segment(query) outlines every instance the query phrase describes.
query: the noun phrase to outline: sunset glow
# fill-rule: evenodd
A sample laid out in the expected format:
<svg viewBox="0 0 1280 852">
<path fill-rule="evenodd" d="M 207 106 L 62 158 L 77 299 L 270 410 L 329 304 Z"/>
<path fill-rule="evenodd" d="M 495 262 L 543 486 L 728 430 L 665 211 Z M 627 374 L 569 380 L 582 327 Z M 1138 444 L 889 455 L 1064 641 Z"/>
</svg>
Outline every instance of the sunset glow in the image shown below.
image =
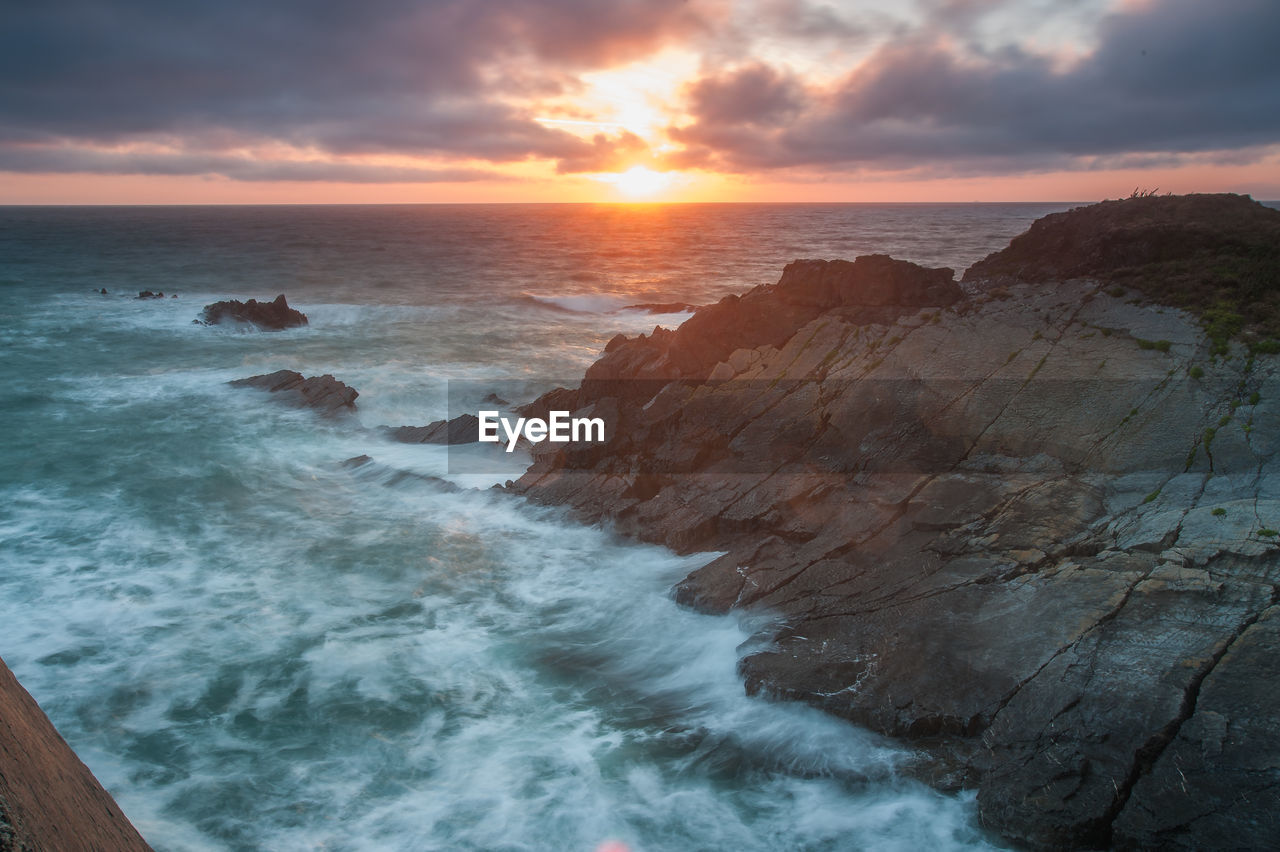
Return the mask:
<svg viewBox="0 0 1280 852">
<path fill-rule="evenodd" d="M 607 183 L 613 183 L 624 196 L 635 198 L 652 197 L 660 193 L 671 184 L 671 175 L 654 171 L 643 166 L 635 166 L 617 175 L 603 175 L 598 178 Z"/>
<path fill-rule="evenodd" d="M 1239 0 L 1208 6 L 1188 0 L 1098 0 L 1042 7 L 1013 3 L 824 3 L 813 0 L 628 0 L 611 5 L 561 0 L 486 5 L 447 0 L 425 6 L 391 1 L 344 9 L 327 19 L 283 9 L 272 26 L 292 32 L 286 49 L 271 31 L 230 26 L 243 0 L 226 7 L 121 16 L 105 24 L 19 12 L 0 37 L 5 56 L 39 53 L 41 62 L 6 65 L 0 101 L 0 203 L 576 201 L 789 201 L 1089 199 L 1125 195 L 1137 186 L 1175 192 L 1234 191 L 1280 199 L 1280 68 L 1271 45 L 1280 33 L 1278 6 Z"/>
</svg>

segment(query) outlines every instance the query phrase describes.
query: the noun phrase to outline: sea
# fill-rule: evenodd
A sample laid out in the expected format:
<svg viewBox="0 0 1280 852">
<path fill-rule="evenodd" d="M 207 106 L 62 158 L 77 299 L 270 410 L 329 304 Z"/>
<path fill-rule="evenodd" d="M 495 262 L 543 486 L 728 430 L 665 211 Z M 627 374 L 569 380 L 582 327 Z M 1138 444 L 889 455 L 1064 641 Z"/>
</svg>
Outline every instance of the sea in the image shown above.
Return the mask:
<svg viewBox="0 0 1280 852">
<path fill-rule="evenodd" d="M 518 384 L 530 394 L 579 377 L 613 335 L 677 326 L 689 313 L 635 305 L 703 304 L 777 279 L 789 260 L 882 254 L 961 271 L 1063 204 L 880 204 L 0 207 L 0 338 L 5 384 L 0 400 L 0 654 L 156 850 L 968 850 L 1000 847 L 978 824 L 972 792 L 940 793 L 912 779 L 913 749 L 801 704 L 746 696 L 737 661 L 766 646 L 777 622 L 769 612 L 702 615 L 675 605 L 670 586 L 716 554 L 675 555 L 490 488 L 509 473 L 452 475 L 443 447 L 392 443 L 377 426 L 423 425 L 444 415 L 450 382 Z M 360 391 L 356 414 L 328 420 L 227 381 L 282 369 L 333 375 Z M 270 299 L 283 292 L 311 324 L 277 333 L 192 323 L 204 305 L 220 299 Z"/>
</svg>

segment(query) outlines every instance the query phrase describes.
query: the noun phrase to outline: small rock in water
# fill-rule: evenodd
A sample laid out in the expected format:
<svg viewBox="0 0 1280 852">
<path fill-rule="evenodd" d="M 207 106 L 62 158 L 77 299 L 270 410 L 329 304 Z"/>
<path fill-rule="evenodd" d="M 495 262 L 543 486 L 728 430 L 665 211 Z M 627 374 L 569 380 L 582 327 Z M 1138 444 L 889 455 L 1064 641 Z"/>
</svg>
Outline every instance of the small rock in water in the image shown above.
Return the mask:
<svg viewBox="0 0 1280 852">
<path fill-rule="evenodd" d="M 651 314 L 681 313 L 696 310 L 697 306 L 682 302 L 670 302 L 666 303 L 643 303 L 628 305 L 623 308 L 623 310 L 631 310 L 642 311 Z"/>
<path fill-rule="evenodd" d="M 229 382 L 232 386 L 260 388 L 276 395 L 279 400 L 295 406 L 315 408 L 324 414 L 329 415 L 353 411 L 359 393 L 331 375 L 304 378 L 300 373 L 288 370 L 281 370 L 274 373 L 255 376 Z"/>
<path fill-rule="evenodd" d="M 402 443 L 445 444 L 449 445 L 475 443 L 479 442 L 479 419 L 474 415 L 465 413 L 450 420 L 438 420 L 424 426 L 381 427 L 392 440 Z"/>
<path fill-rule="evenodd" d="M 221 301 L 205 306 L 199 322 L 206 325 L 218 324 L 227 321 L 248 323 L 265 330 L 277 330 L 308 325 L 308 320 L 305 314 L 288 306 L 284 293 L 271 302 L 259 302 L 254 299 L 243 302 L 236 300 Z"/>
</svg>

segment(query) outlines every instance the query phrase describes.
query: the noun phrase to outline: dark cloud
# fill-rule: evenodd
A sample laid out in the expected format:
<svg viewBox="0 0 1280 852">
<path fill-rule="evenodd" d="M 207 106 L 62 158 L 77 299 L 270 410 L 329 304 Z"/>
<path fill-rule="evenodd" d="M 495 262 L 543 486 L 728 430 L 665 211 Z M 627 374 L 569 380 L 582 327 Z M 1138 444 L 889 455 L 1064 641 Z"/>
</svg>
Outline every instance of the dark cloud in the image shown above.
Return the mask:
<svg viewBox="0 0 1280 852">
<path fill-rule="evenodd" d="M 505 179 L 501 174 L 481 169 L 438 169 L 325 161 L 305 161 L 255 158 L 214 153 L 151 153 L 119 152 L 67 147 L 0 147 L 0 171 L 31 173 L 139 175 L 215 175 L 242 181 L 312 181 L 358 183 L 429 183 Z"/>
<path fill-rule="evenodd" d="M 737 117 L 694 99 L 696 121 L 671 133 L 688 148 L 672 162 L 738 170 L 798 167 L 980 171 L 991 173 L 1086 167 L 1104 157 L 1132 152 L 1181 153 L 1243 149 L 1280 142 L 1280 4 L 1270 0 L 1221 0 L 1213 5 L 1193 0 L 1166 0 L 1100 20 L 1095 51 L 1064 71 L 1050 58 L 1013 47 L 983 53 L 967 50 L 930 30 L 883 46 L 832 91 L 809 91 L 801 111 L 750 133 Z M 970 18 L 990 11 L 991 3 L 974 1 L 949 3 L 953 16 Z M 777 97 L 764 86 L 754 95 L 764 110 Z M 728 79 L 713 76 L 698 86 L 723 87 Z M 750 103 L 738 103 L 733 113 L 750 112 Z"/>
<path fill-rule="evenodd" d="M 763 125 L 780 123 L 801 109 L 804 97 L 803 88 L 799 82 L 761 63 L 752 64 L 714 77 L 705 77 L 688 86 L 689 109 L 703 121 L 724 125 Z"/>
<path fill-rule="evenodd" d="M 206 149 L 213 138 L 240 145 L 280 142 L 332 155 L 387 153 L 464 157 L 503 162 L 533 157 L 571 160 L 599 154 L 596 145 L 537 122 L 510 103 L 523 95 L 561 91 L 576 71 L 640 56 L 670 39 L 704 27 L 686 0 L 364 0 L 358 3 L 333 0 L 222 0 L 215 2 L 50 0 L 6 5 L 0 37 L 0 144 L 108 145 L 178 139 Z"/>
<path fill-rule="evenodd" d="M 560 173 L 614 170 L 635 162 L 656 163 L 642 139 L 625 132 L 585 139 L 533 117 L 521 104 L 531 97 L 574 92 L 582 72 L 642 57 L 676 41 L 700 50 L 711 71 L 684 91 L 691 122 L 669 132 L 681 148 L 666 155 L 666 165 L 734 170 L 792 169 L 971 174 L 1097 167 L 1116 162 L 1170 162 L 1193 155 L 1251 156 L 1280 141 L 1280 7 L 1278 0 L 1161 0 L 1092 20 L 1093 50 L 1072 65 L 1016 45 L 1041 10 L 1079 29 L 1099 0 L 1065 6 L 1048 0 L 919 0 L 915 26 L 860 5 L 816 0 L 219 0 L 49 0 L 7 3 L 0 27 L 0 170 L 218 175 L 244 180 L 463 180 L 490 174 L 483 169 L 417 169 L 361 164 L 359 157 L 391 155 L 499 164 L 532 159 L 553 161 Z M 833 60 L 879 44 L 858 67 L 835 85 L 818 88 L 755 56 L 753 44 L 807 45 Z M 264 162 L 246 153 L 282 145 L 315 159 Z"/>
</svg>

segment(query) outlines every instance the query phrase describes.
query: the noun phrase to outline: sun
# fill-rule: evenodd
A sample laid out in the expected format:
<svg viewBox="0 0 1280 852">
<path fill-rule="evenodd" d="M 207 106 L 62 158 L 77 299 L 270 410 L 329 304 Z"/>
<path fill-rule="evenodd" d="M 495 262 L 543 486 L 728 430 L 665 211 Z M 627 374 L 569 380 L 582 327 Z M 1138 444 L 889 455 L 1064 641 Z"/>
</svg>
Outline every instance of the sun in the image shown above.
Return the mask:
<svg viewBox="0 0 1280 852">
<path fill-rule="evenodd" d="M 623 172 L 609 176 L 603 179 L 615 184 L 620 192 L 628 197 L 639 198 L 652 196 L 666 189 L 671 184 L 671 174 L 658 172 L 643 166 L 636 165 Z"/>
</svg>

